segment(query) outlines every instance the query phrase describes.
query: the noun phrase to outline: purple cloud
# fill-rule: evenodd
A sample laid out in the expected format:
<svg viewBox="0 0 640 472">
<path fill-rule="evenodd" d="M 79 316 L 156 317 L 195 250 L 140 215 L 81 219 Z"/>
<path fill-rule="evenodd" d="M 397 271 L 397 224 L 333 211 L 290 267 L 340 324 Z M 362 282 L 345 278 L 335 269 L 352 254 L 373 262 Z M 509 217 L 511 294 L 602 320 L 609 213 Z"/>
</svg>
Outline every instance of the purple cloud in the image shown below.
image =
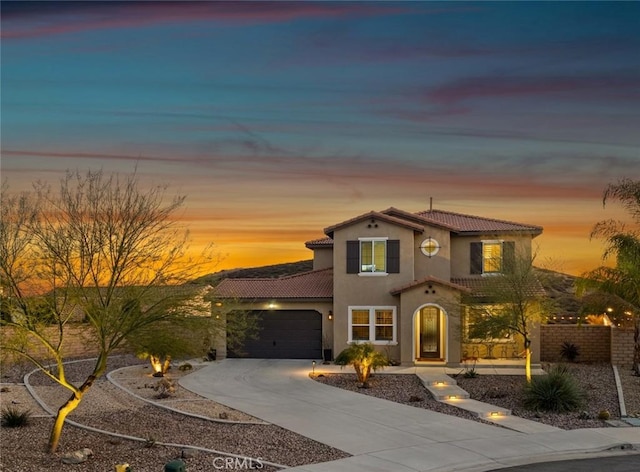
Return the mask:
<svg viewBox="0 0 640 472">
<path fill-rule="evenodd" d="M 138 27 L 164 23 L 176 23 L 208 20 L 243 24 L 252 23 L 273 23 L 286 22 L 302 18 L 315 18 L 340 17 L 354 15 L 379 15 L 407 11 L 405 7 L 366 3 L 310 2 L 142 2 L 117 1 L 119 2 L 2 2 L 3 27 L 1 35 L 3 39 L 31 38 L 90 30 Z"/>
<path fill-rule="evenodd" d="M 567 77 L 474 77 L 457 80 L 434 88 L 426 94 L 427 100 L 433 104 L 459 107 L 460 103 L 479 98 L 536 97 L 534 96 L 561 94 L 566 97 L 576 94 L 583 100 L 586 92 L 590 98 L 599 98 L 638 99 L 640 95 L 640 77 L 633 75 L 626 77 L 618 75 Z"/>
</svg>

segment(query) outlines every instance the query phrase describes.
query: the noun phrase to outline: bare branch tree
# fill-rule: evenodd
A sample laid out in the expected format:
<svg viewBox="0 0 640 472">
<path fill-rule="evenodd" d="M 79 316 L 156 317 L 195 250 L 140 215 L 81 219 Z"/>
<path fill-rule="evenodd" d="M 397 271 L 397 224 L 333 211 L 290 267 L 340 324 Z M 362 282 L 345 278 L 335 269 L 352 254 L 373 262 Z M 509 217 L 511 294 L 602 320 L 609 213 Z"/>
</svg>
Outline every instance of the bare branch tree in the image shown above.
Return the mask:
<svg viewBox="0 0 640 472">
<path fill-rule="evenodd" d="M 34 192 L 11 197 L 5 184 L 2 188 L 2 220 L 0 226 L 0 275 L 3 287 L 8 292 L 10 316 L 1 322 L 12 329 L 15 338 L 24 341 L 6 343 L 3 348 L 29 359 L 51 379 L 71 391 L 71 397 L 59 408 L 49 441 L 50 452 L 57 450 L 65 418 L 78 406 L 84 395 L 106 370 L 108 356 L 134 334 L 156 323 L 171 320 L 190 299 L 192 294 L 188 289 L 174 290 L 165 288 L 189 281 L 209 258 L 207 252 L 192 260 L 188 255 L 188 233 L 174 216 L 184 203 L 185 196 L 166 199 L 166 186 L 159 186 L 143 191 L 135 173 L 125 176 L 89 171 L 85 174 L 68 171 L 56 193 L 44 182 L 34 183 Z M 66 378 L 63 351 L 67 326 L 79 317 L 84 318 L 99 354 L 90 374 L 79 386 Z M 35 355 L 34 344 L 44 347 L 56 368 L 49 368 Z M 40 310 L 34 310 L 35 300 L 46 303 L 50 316 L 44 321 Z M 54 333 L 44 327 L 53 325 L 57 328 Z"/>
</svg>

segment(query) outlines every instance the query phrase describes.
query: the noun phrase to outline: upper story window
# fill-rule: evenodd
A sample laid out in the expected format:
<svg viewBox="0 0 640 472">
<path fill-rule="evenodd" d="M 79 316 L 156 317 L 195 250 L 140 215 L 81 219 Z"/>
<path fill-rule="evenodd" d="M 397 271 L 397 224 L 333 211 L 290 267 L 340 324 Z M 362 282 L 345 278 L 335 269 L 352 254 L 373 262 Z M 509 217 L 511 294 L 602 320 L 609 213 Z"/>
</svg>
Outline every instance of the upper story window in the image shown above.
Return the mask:
<svg viewBox="0 0 640 472">
<path fill-rule="evenodd" d="M 503 243 L 499 241 L 493 241 L 491 242 L 483 242 L 482 253 L 483 273 L 502 273 L 502 253 Z"/>
<path fill-rule="evenodd" d="M 471 257 L 470 274 L 495 274 L 504 273 L 514 263 L 515 257 L 515 242 L 511 241 L 493 240 L 486 240 L 488 241 L 476 242 L 471 243 L 470 253 Z"/>
<path fill-rule="evenodd" d="M 399 273 L 400 269 L 400 257 L 399 240 L 390 240 L 386 238 L 360 238 L 359 240 L 347 241 L 347 273 L 351 274 L 370 275 L 385 275 L 391 273 Z"/>
<path fill-rule="evenodd" d="M 386 273 L 386 249 L 387 239 L 373 239 L 371 240 L 360 240 L 360 272 L 371 272 Z"/>
</svg>

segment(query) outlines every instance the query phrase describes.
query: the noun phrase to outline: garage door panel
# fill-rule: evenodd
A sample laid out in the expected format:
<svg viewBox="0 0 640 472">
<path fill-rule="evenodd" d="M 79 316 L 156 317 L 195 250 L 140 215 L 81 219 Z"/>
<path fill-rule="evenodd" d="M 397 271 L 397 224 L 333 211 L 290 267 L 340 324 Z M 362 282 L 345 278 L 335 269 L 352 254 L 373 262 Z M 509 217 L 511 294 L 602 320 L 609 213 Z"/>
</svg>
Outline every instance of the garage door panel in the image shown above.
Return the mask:
<svg viewBox="0 0 640 472">
<path fill-rule="evenodd" d="M 321 314 L 312 310 L 294 310 L 286 311 L 256 311 L 251 314 L 260 318 L 259 324 L 261 328 L 258 339 L 246 341 L 241 354 L 229 352 L 229 357 L 270 358 L 315 359 L 321 359 L 322 335 L 322 321 Z"/>
</svg>

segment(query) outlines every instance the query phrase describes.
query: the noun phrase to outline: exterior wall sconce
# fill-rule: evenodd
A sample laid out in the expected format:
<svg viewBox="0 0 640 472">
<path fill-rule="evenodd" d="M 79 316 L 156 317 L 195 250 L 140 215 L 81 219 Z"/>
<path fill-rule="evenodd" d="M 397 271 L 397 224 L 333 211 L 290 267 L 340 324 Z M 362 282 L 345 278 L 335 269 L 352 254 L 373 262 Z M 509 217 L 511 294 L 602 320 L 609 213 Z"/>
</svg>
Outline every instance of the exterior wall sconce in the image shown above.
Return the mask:
<svg viewBox="0 0 640 472">
<path fill-rule="evenodd" d="M 333 320 L 333 313 L 331 309 L 328 313 L 328 320 Z"/>
</svg>

